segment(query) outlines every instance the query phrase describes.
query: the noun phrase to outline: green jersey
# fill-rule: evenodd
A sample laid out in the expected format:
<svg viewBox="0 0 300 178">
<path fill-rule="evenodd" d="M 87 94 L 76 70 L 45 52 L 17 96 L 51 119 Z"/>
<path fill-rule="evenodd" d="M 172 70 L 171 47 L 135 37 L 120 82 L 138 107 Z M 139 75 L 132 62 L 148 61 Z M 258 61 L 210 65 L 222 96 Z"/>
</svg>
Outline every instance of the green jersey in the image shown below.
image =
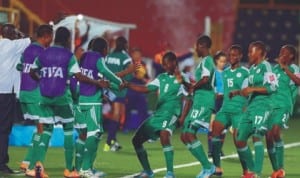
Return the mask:
<svg viewBox="0 0 300 178">
<path fill-rule="evenodd" d="M 256 65 L 252 65 L 249 71 L 249 87 L 264 87 L 268 90 L 266 94 L 258 93 L 255 92 L 250 95 L 248 99 L 248 109 L 255 109 L 258 107 L 267 106 L 265 107 L 270 107 L 271 102 L 270 97 L 271 93 L 275 91 L 277 86 L 278 86 L 278 81 L 276 75 L 272 72 L 272 68 L 270 64 L 270 63 L 265 60 L 262 61 L 262 62 Z"/>
<path fill-rule="evenodd" d="M 170 75 L 166 73 L 162 73 L 155 79 L 147 85 L 148 90 L 151 91 L 157 91 L 159 92 L 159 96 L 158 101 L 156 108 L 156 112 L 164 111 L 162 112 L 168 111 L 171 113 L 173 113 L 178 116 L 181 112 L 182 104 L 182 98 L 183 94 L 187 94 L 187 93 L 184 89 L 183 85 L 179 83 L 175 76 L 174 75 Z M 185 81 L 189 82 L 188 79 L 184 78 Z"/>
<path fill-rule="evenodd" d="M 128 67 L 128 65 L 132 63 L 132 60 L 126 51 L 121 51 L 119 52 L 114 52 L 106 56 L 105 61 L 105 63 L 109 70 L 110 70 L 114 73 L 117 73 L 122 71 Z M 124 89 L 120 91 L 116 90 L 113 90 L 117 97 L 125 97 L 126 93 L 127 93 L 127 89 Z M 128 81 L 132 79 L 132 74 L 129 74 L 124 77 L 125 80 Z"/>
<path fill-rule="evenodd" d="M 292 112 L 294 103 L 294 96 L 297 91 L 297 88 L 294 83 L 290 78 L 278 64 L 273 68 L 273 70 L 277 77 L 278 81 L 278 86 L 276 90 L 271 96 L 272 104 L 272 108 L 286 108 L 290 110 L 290 112 Z M 295 74 L 298 73 L 299 73 L 299 68 L 295 65 L 290 65 L 289 68 L 290 71 Z"/>
<path fill-rule="evenodd" d="M 106 66 L 103 58 L 99 58 L 96 64 L 96 67 L 99 73 L 97 74 L 106 78 L 111 82 L 118 85 L 119 86 L 122 82 L 122 80 L 109 70 Z M 80 95 L 79 98 L 79 104 L 82 105 L 89 105 L 98 104 L 102 103 L 102 90 L 100 89 L 98 89 L 96 93 L 93 95 L 88 96 L 86 95 Z M 88 76 L 88 72 L 87 74 L 83 74 Z M 83 67 L 82 70 L 83 72 Z"/>
<path fill-rule="evenodd" d="M 197 82 L 201 80 L 204 77 L 209 77 L 209 82 L 199 88 L 195 91 L 194 96 L 193 102 L 197 102 L 209 108 L 213 109 L 215 105 L 215 101 L 214 82 L 214 73 L 215 67 L 214 62 L 212 56 L 209 55 L 209 56 L 204 57 L 202 61 L 200 62 L 196 68 L 195 73 L 195 77 Z"/>
<path fill-rule="evenodd" d="M 247 101 L 245 97 L 238 95 L 235 96 L 229 99 L 229 95 L 231 91 L 240 90 L 248 86 L 248 82 L 249 70 L 242 66 L 235 69 L 232 69 L 229 67 L 223 71 L 223 77 L 224 95 L 223 104 L 221 110 L 225 112 L 241 112 L 243 108 L 242 106 L 245 106 Z"/>
</svg>

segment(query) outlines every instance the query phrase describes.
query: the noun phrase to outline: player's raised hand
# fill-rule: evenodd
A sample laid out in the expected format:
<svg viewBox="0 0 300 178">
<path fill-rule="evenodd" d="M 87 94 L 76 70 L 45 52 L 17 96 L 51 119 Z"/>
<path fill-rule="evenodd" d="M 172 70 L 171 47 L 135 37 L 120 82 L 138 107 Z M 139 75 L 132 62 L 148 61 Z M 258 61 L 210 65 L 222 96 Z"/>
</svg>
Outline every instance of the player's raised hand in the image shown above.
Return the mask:
<svg viewBox="0 0 300 178">
<path fill-rule="evenodd" d="M 183 78 L 181 74 L 181 72 L 178 67 L 178 65 L 175 69 L 175 70 L 174 74 L 178 82 L 178 83 L 182 83 L 183 82 Z"/>
</svg>

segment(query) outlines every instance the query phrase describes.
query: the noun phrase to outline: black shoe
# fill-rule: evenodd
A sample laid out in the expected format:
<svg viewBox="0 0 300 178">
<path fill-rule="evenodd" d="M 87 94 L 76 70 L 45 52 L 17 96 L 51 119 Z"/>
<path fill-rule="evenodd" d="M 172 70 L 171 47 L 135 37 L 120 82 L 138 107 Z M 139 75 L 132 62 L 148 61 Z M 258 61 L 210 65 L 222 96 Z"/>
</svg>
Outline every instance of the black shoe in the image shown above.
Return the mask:
<svg viewBox="0 0 300 178">
<path fill-rule="evenodd" d="M 11 169 L 6 165 L 0 168 L 0 173 L 5 174 L 24 174 L 20 171 L 16 171 Z"/>
</svg>

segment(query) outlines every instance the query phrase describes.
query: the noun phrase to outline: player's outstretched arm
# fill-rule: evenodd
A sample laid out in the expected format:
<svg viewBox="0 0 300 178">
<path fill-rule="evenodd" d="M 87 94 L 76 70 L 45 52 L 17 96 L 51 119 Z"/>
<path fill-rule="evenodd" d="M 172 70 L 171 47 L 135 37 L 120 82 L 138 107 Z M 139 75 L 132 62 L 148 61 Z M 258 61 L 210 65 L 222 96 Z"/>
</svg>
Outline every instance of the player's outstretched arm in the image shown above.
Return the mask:
<svg viewBox="0 0 300 178">
<path fill-rule="evenodd" d="M 98 80 L 100 81 L 91 79 L 90 78 L 84 75 L 80 72 L 74 74 L 76 78 L 79 82 L 89 83 L 90 84 L 95 85 L 102 88 L 108 88 L 110 84 L 108 81 L 104 80 Z"/>
<path fill-rule="evenodd" d="M 124 85 L 125 88 L 128 88 L 137 92 L 146 93 L 150 92 L 150 91 L 147 86 L 143 85 L 139 85 L 127 82 L 125 82 Z"/>
<path fill-rule="evenodd" d="M 119 77 L 122 78 L 129 74 L 133 73 L 135 70 L 135 66 L 133 64 L 129 64 L 127 68 L 122 71 L 121 71 L 115 74 Z"/>
<path fill-rule="evenodd" d="M 200 80 L 193 86 L 193 90 L 197 90 L 198 89 L 204 85 L 209 82 L 209 76 L 205 76 Z"/>
</svg>

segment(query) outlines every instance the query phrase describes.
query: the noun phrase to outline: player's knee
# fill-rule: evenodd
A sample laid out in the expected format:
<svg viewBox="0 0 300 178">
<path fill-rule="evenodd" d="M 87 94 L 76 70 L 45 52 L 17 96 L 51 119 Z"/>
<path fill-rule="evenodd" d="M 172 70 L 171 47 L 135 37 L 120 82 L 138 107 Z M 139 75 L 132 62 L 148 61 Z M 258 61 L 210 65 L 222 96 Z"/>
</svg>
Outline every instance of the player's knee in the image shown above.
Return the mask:
<svg viewBox="0 0 300 178">
<path fill-rule="evenodd" d="M 142 147 L 142 143 L 141 140 L 138 135 L 135 135 L 132 139 L 132 143 L 134 147 L 134 148 L 138 148 Z"/>
<path fill-rule="evenodd" d="M 280 141 L 281 139 L 281 133 L 280 128 L 281 130 L 280 126 L 276 125 L 274 126 L 273 126 L 272 130 L 272 134 L 275 142 L 276 141 Z"/>
<path fill-rule="evenodd" d="M 78 137 L 79 137 L 80 140 L 85 141 L 87 137 L 87 134 L 85 133 L 80 133 Z"/>
<path fill-rule="evenodd" d="M 171 134 L 167 131 L 161 131 L 160 134 L 160 141 L 163 146 L 166 145 L 170 145 L 170 138 Z"/>
<path fill-rule="evenodd" d="M 211 133 L 213 137 L 217 137 L 221 135 L 224 129 L 224 126 L 219 122 L 215 120 L 213 123 L 212 132 L 213 133 Z"/>
<path fill-rule="evenodd" d="M 240 140 L 236 140 L 236 142 L 235 143 L 237 148 L 245 148 L 243 147 L 247 146 L 247 142 L 245 141 Z"/>
<path fill-rule="evenodd" d="M 182 133 L 180 137 L 181 140 L 184 144 L 187 143 L 185 136 L 185 133 Z"/>
</svg>

